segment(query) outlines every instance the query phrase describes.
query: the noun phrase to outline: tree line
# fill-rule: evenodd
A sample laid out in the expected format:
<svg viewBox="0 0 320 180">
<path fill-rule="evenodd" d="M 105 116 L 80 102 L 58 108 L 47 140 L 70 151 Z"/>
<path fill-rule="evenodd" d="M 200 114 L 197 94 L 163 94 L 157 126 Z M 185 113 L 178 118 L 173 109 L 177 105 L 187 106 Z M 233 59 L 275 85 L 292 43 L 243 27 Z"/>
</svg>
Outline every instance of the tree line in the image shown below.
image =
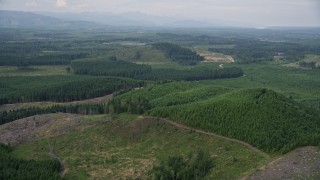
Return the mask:
<svg viewBox="0 0 320 180">
<path fill-rule="evenodd" d="M 75 74 L 82 75 L 105 76 L 113 76 L 126 77 L 143 80 L 161 81 L 170 80 L 184 80 L 189 81 L 200 80 L 215 79 L 232 78 L 239 77 L 243 76 L 243 72 L 241 68 L 237 67 L 231 67 L 216 69 L 218 68 L 202 67 L 194 67 L 190 69 L 186 70 L 172 69 L 153 69 L 148 65 L 137 64 L 114 59 L 96 60 L 84 60 L 72 61 L 71 66 Z"/>
<path fill-rule="evenodd" d="M 142 65 L 128 62 L 119 60 L 118 61 L 116 57 L 110 57 L 109 59 L 101 60 L 84 60 L 72 61 L 71 64 L 72 69 L 75 74 L 82 75 L 104 76 L 115 76 L 122 77 L 137 78 L 143 76 L 143 75 L 151 72 L 151 66 L 146 65 Z"/>
<path fill-rule="evenodd" d="M 56 105 L 49 107 L 45 108 L 35 107 L 24 108 L 16 110 L 4 111 L 0 113 L 0 125 L 4 124 L 20 119 L 33 116 L 36 115 L 54 113 L 61 113 L 82 114 L 86 115 L 101 114 L 105 114 L 109 113 L 109 109 L 108 109 L 106 104 L 77 104 L 73 105 Z"/>
<path fill-rule="evenodd" d="M 74 101 L 93 98 L 111 94 L 114 92 L 143 86 L 145 82 L 130 79 L 126 79 L 113 77 L 104 77 L 82 76 L 37 76 L 33 77 L 0 77 L 0 88 L 1 92 L 0 97 L 0 105 L 4 104 L 26 102 L 42 101 L 46 101 L 65 102 Z"/>
<path fill-rule="evenodd" d="M 294 43 L 278 43 L 265 41 L 251 40 L 243 40 L 236 43 L 233 48 L 221 48 L 217 47 L 213 48 L 208 48 L 208 51 L 220 53 L 233 56 L 236 62 L 245 64 L 250 63 L 260 63 L 268 61 L 273 61 L 275 56 L 281 56 L 285 60 L 289 62 L 295 62 L 300 60 L 304 58 L 306 54 L 318 54 L 319 47 L 315 46 L 305 45 Z"/>
<path fill-rule="evenodd" d="M 89 56 L 87 53 L 68 53 L 64 54 L 59 54 L 39 55 L 20 56 L 14 55 L 0 55 L 0 66 L 24 66 L 43 65 L 68 65 L 70 64 L 72 60 L 81 59 L 85 58 Z"/>
<path fill-rule="evenodd" d="M 204 57 L 203 57 L 199 55 L 195 52 L 187 48 L 182 47 L 178 45 L 170 43 L 154 43 L 156 44 L 152 44 L 152 47 L 163 52 L 167 57 L 173 61 L 177 62 L 178 64 L 185 65 L 195 65 L 199 62 L 204 60 Z"/>
</svg>

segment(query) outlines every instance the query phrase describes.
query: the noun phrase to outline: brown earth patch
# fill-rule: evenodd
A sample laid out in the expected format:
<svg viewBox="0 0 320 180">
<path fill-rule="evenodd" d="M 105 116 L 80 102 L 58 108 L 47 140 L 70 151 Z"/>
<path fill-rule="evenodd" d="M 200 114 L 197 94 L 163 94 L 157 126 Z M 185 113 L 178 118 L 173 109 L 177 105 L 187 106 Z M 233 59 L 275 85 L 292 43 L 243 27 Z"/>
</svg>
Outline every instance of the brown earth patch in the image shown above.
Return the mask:
<svg viewBox="0 0 320 180">
<path fill-rule="evenodd" d="M 53 114 L 39 115 L 21 119 L 0 126 L 0 143 L 8 144 L 13 147 L 26 143 L 31 142 L 37 141 L 45 138 L 52 137 L 64 134 L 75 129 L 89 127 L 95 124 L 100 121 L 91 121 L 85 118 L 87 116 L 81 115 L 70 114 L 60 113 L 56 113 L 58 114 Z M 111 120 L 110 116 L 107 118 L 102 118 L 101 121 Z"/>
<path fill-rule="evenodd" d="M 273 180 L 294 179 L 320 179 L 320 148 L 316 147 L 302 147 L 304 148 L 299 148 L 277 159 L 276 159 L 261 167 L 255 172 L 244 179 L 259 180 L 267 180 L 271 179 Z"/>
<path fill-rule="evenodd" d="M 232 56 L 220 54 L 221 53 L 217 53 L 204 51 L 205 52 L 198 52 L 199 55 L 204 57 L 205 60 L 202 62 L 220 62 L 231 63 L 235 62 L 233 58 L 232 57 Z"/>
</svg>

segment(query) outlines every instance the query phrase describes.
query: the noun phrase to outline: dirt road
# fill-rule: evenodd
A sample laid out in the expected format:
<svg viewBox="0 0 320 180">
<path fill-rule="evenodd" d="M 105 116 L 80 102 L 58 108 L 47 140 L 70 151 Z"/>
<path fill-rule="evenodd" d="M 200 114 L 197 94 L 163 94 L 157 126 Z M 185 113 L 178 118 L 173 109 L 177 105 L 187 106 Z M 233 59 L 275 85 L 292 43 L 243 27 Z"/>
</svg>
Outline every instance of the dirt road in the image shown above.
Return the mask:
<svg viewBox="0 0 320 180">
<path fill-rule="evenodd" d="M 189 127 L 185 125 L 172 121 L 168 119 L 163 118 L 159 118 L 159 119 L 177 127 L 188 130 L 192 130 L 192 131 L 207 135 L 216 137 L 230 141 L 241 144 L 245 146 L 255 152 L 267 158 L 270 158 L 270 156 L 266 153 L 260 150 L 245 142 L 235 139 L 227 137 L 210 132 L 209 132 L 202 130 L 194 128 Z M 154 117 L 148 117 L 151 118 L 156 118 Z"/>
</svg>

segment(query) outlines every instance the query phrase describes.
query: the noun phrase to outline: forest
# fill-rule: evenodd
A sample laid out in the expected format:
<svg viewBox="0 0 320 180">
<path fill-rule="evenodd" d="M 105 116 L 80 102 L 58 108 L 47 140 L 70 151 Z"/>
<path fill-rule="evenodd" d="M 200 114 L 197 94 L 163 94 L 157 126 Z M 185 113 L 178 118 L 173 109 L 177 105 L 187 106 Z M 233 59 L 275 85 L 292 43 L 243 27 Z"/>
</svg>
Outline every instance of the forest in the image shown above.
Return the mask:
<svg viewBox="0 0 320 180">
<path fill-rule="evenodd" d="M 144 107 L 139 113 L 144 113 L 148 115 L 166 118 L 194 127 L 214 132 L 245 141 L 267 152 L 274 153 L 285 153 L 297 147 L 308 145 L 319 145 L 319 120 L 319 111 L 313 108 L 309 108 L 283 95 L 267 89 L 247 89 L 239 91 L 212 85 L 191 83 L 169 83 L 155 87 L 142 89 L 138 91 L 132 91 L 115 97 L 108 105 L 113 108 L 115 113 L 124 112 L 138 113 L 130 110 L 133 102 L 138 102 L 138 107 Z"/>
<path fill-rule="evenodd" d="M 242 41 L 236 43 L 234 48 L 208 48 L 209 51 L 213 52 L 217 52 L 232 56 L 236 59 L 238 63 L 246 63 L 244 64 L 253 63 L 260 63 L 273 61 L 275 56 L 281 55 L 285 61 L 290 62 L 296 62 L 304 58 L 305 55 L 310 54 L 318 54 L 320 46 L 310 45 L 304 45 L 293 43 L 277 43 L 265 41 L 252 40 L 250 41 Z"/>
<path fill-rule="evenodd" d="M 83 75 L 104 76 L 115 76 L 133 78 L 140 78 L 147 74 L 151 72 L 151 66 L 146 65 L 142 65 L 124 61 L 118 60 L 113 57 L 108 58 L 110 59 L 103 60 L 105 59 L 99 60 L 84 60 L 72 61 L 71 66 L 75 74 Z"/>
<path fill-rule="evenodd" d="M 225 95 L 224 97 L 218 97 L 203 101 L 180 106 L 164 107 L 156 108 L 149 111 L 148 114 L 160 117 L 167 117 L 190 126 L 214 132 L 245 141 L 267 152 L 274 153 L 285 153 L 297 147 L 309 145 L 318 146 L 320 141 L 319 130 L 319 113 L 313 109 L 309 109 L 287 98 L 272 91 L 264 89 L 256 90 L 254 89 Z"/>
<path fill-rule="evenodd" d="M 83 75 L 104 76 L 108 76 L 125 77 L 143 80 L 161 81 L 168 80 L 182 80 L 191 81 L 198 80 L 215 79 L 234 78 L 243 76 L 243 72 L 241 68 L 237 67 L 229 67 L 221 69 L 216 68 L 201 66 L 203 67 L 194 67 L 190 69 L 186 70 L 172 69 L 153 69 L 150 65 L 138 64 L 132 63 L 119 60 L 110 60 L 110 58 L 105 60 L 79 60 L 71 62 L 71 67 L 75 74 Z"/>
<path fill-rule="evenodd" d="M 0 179 L 12 180 L 19 179 L 23 179 L 30 180 L 37 179 L 58 180 L 62 179 L 59 173 L 61 168 L 60 163 L 59 161 L 51 159 L 49 160 L 28 160 L 17 158 L 11 155 L 11 153 L 12 149 L 6 145 L 0 144 Z"/>
<path fill-rule="evenodd" d="M 320 147 L 320 75 L 318 70 L 320 39 L 318 32 L 312 29 L 303 30 L 235 29 L 184 29 L 158 30 L 138 27 L 130 29 L 105 28 L 87 29 L 80 28 L 63 30 L 34 28 L 26 29 L 0 28 L 0 125 L 5 128 L 20 122 L 24 122 L 33 116 L 40 117 L 39 121 L 53 118 L 52 123 L 59 123 L 49 127 L 58 129 L 65 125 L 70 132 L 54 137 L 45 137 L 39 141 L 23 144 L 13 148 L 6 145 L 0 145 L 0 179 L 51 179 L 100 178 L 97 169 L 104 169 L 103 174 L 116 169 L 118 173 L 127 172 L 129 165 L 139 169 L 127 179 L 138 179 L 139 172 L 142 177 L 158 179 L 195 179 L 200 178 L 234 179 L 254 171 L 261 165 L 274 157 L 278 157 L 297 148 L 308 146 Z M 65 173 L 65 177 L 60 176 L 61 162 L 47 157 L 46 143 L 48 138 L 56 142 L 57 151 L 68 166 L 78 170 Z M 226 168 L 232 169 L 232 176 L 222 174 Z M 194 144 L 203 147 L 210 146 L 210 148 L 198 151 Z M 124 151 L 132 156 L 118 155 L 118 151 Z M 235 61 L 226 60 L 227 54 Z M 225 153 L 223 158 L 218 157 L 219 153 Z M 167 146 L 168 138 L 173 145 Z M 242 167 L 248 172 L 239 172 Z M 78 125 L 73 129 L 72 122 Z M 213 138 L 210 142 L 204 138 Z M 110 173 L 104 177 L 113 177 Z"/>
<path fill-rule="evenodd" d="M 76 104 L 74 105 L 55 105 L 50 107 L 44 108 L 33 107 L 17 109 L 18 110 L 13 110 L 0 112 L 0 125 L 3 124 L 7 123 L 20 119 L 36 115 L 46 114 L 53 113 L 63 113 L 82 114 L 86 115 L 99 114 L 105 114 L 109 113 L 109 106 L 106 105 L 108 104 Z M 140 108 L 143 110 L 137 111 L 131 110 L 132 114 L 133 113 L 143 112 L 144 108 Z"/>
<path fill-rule="evenodd" d="M 157 44 L 152 44 L 152 47 L 159 50 L 163 51 L 167 57 L 171 59 L 172 61 L 176 61 L 178 63 L 182 65 L 194 65 L 198 63 L 199 62 L 204 60 L 204 58 L 199 55 L 191 50 L 180 46 L 175 44 L 167 43 L 155 43 Z"/>
<path fill-rule="evenodd" d="M 141 87 L 145 84 L 141 81 L 138 81 L 130 79 L 124 79 L 113 77 L 74 76 L 70 75 L 71 76 L 42 76 L 8 77 L 0 77 L 0 89 L 2 93 L 0 95 L 0 105 L 3 104 L 16 103 L 23 102 L 46 101 L 64 102 L 81 100 L 93 98 L 102 96 L 110 94 L 117 91 L 135 88 L 137 87 Z"/>
</svg>

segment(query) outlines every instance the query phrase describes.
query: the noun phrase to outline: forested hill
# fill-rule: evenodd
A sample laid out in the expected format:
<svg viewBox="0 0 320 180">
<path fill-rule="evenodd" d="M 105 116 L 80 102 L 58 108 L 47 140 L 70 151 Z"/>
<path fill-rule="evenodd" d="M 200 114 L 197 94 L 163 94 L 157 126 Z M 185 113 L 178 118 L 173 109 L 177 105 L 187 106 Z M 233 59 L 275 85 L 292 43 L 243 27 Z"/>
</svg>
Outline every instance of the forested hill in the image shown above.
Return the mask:
<svg viewBox="0 0 320 180">
<path fill-rule="evenodd" d="M 153 108 L 149 113 L 151 115 L 173 119 L 190 126 L 203 129 L 245 141 L 267 152 L 287 152 L 297 147 L 312 145 L 319 145 L 320 139 L 320 117 L 319 113 L 313 109 L 309 109 L 293 100 L 286 97 L 271 90 L 261 89 L 250 89 L 226 94 L 203 101 L 177 106 Z"/>
<path fill-rule="evenodd" d="M 164 85 L 151 88 L 147 88 L 117 96 L 111 101 L 109 106 L 113 108 L 115 112 L 131 112 L 133 104 L 146 108 L 142 112 L 152 116 L 167 118 L 174 120 L 191 127 L 202 129 L 244 141 L 266 152 L 273 153 L 282 153 L 287 152 L 297 147 L 312 145 L 320 145 L 320 113 L 315 109 L 306 106 L 272 90 L 264 89 L 251 89 L 235 90 L 222 88 L 218 86 L 207 85 L 203 87 L 195 83 L 184 84 L 178 83 L 169 83 Z"/>
<path fill-rule="evenodd" d="M 160 50 L 170 59 L 182 65 L 194 65 L 201 61 L 205 60 L 204 59 L 203 57 L 199 55 L 195 52 L 191 50 L 180 46 L 175 44 L 167 43 L 154 43 L 156 44 L 152 44 L 152 47 L 158 50 Z"/>
</svg>

